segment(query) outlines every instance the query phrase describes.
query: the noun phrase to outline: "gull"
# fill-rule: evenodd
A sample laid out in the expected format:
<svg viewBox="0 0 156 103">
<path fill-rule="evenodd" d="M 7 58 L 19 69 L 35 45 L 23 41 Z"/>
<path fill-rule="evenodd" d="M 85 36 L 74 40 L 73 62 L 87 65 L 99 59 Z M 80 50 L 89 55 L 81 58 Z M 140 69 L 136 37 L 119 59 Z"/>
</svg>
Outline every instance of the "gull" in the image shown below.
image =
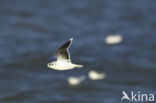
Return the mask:
<svg viewBox="0 0 156 103">
<path fill-rule="evenodd" d="M 85 80 L 86 77 L 85 76 L 82 76 L 78 77 L 69 77 L 68 79 L 68 83 L 73 86 L 80 85 L 81 82 Z"/>
<path fill-rule="evenodd" d="M 91 80 L 101 80 L 105 78 L 106 76 L 106 74 L 104 72 L 100 73 L 94 70 L 92 70 L 88 72 L 88 75 Z"/>
<path fill-rule="evenodd" d="M 105 40 L 106 43 L 110 45 L 117 44 L 121 42 L 122 42 L 123 38 L 120 34 L 110 34 L 112 35 L 108 35 Z"/>
<path fill-rule="evenodd" d="M 69 50 L 68 49 L 71 44 L 73 40 L 73 38 L 69 38 L 71 39 L 68 41 L 58 49 L 55 53 L 55 57 L 52 57 L 52 59 L 56 58 L 56 60 L 52 61 L 52 62 L 47 64 L 47 68 L 48 67 L 52 69 L 59 70 L 68 70 L 76 68 L 81 68 L 84 66 L 82 65 L 74 64 L 71 62 Z"/>
</svg>

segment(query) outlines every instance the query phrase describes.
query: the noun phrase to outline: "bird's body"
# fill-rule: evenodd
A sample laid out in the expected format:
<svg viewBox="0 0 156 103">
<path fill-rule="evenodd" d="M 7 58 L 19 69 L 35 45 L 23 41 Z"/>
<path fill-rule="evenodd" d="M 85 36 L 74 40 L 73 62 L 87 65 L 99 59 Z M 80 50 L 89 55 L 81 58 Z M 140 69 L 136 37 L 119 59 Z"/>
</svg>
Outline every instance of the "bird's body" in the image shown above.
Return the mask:
<svg viewBox="0 0 156 103">
<path fill-rule="evenodd" d="M 72 63 L 70 58 L 70 54 L 68 50 L 69 47 L 73 39 L 72 37 L 71 39 L 62 46 L 56 51 L 55 55 L 57 59 L 56 61 L 52 61 L 50 64 L 49 62 L 47 66 L 50 68 L 57 70 L 69 70 L 75 68 L 79 68 L 83 67 L 83 65 L 79 65 L 75 64 Z"/>
<path fill-rule="evenodd" d="M 73 64 L 73 63 L 65 61 L 57 61 L 52 63 L 54 64 L 49 66 L 49 67 L 54 69 L 57 70 L 69 70 L 75 68 L 79 68 L 83 66 L 81 65 Z"/>
</svg>

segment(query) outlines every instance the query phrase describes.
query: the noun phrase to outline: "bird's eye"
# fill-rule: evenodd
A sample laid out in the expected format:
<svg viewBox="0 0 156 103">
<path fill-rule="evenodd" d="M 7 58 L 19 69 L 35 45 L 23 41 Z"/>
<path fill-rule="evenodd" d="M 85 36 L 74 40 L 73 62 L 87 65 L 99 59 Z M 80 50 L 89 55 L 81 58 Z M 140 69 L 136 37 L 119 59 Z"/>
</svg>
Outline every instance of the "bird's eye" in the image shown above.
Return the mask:
<svg viewBox="0 0 156 103">
<path fill-rule="evenodd" d="M 54 64 L 50 63 L 49 62 L 49 66 L 52 66 Z"/>
</svg>

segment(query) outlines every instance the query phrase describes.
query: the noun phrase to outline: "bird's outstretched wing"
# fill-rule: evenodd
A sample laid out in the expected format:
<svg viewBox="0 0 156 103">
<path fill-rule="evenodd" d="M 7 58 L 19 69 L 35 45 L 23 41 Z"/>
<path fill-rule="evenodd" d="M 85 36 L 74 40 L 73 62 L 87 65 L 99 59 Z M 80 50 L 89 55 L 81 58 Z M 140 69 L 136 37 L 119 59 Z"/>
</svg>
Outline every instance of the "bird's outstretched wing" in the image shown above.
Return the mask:
<svg viewBox="0 0 156 103">
<path fill-rule="evenodd" d="M 56 56 L 58 61 L 62 61 L 65 60 L 70 61 L 70 53 L 68 49 L 70 45 L 72 42 L 73 38 L 72 38 L 63 45 L 55 52 L 55 56 Z"/>
</svg>

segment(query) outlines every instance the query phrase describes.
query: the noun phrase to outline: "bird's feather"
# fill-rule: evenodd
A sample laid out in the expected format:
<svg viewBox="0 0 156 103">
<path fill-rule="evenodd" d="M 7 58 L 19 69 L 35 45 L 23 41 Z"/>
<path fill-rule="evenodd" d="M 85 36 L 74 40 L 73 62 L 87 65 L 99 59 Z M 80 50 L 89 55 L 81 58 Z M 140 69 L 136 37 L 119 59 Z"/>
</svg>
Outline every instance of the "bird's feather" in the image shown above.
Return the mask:
<svg viewBox="0 0 156 103">
<path fill-rule="evenodd" d="M 55 56 L 57 57 L 57 60 L 65 60 L 70 61 L 70 54 L 68 49 L 69 47 L 72 42 L 73 38 L 72 38 L 63 45 L 55 52 Z"/>
</svg>

